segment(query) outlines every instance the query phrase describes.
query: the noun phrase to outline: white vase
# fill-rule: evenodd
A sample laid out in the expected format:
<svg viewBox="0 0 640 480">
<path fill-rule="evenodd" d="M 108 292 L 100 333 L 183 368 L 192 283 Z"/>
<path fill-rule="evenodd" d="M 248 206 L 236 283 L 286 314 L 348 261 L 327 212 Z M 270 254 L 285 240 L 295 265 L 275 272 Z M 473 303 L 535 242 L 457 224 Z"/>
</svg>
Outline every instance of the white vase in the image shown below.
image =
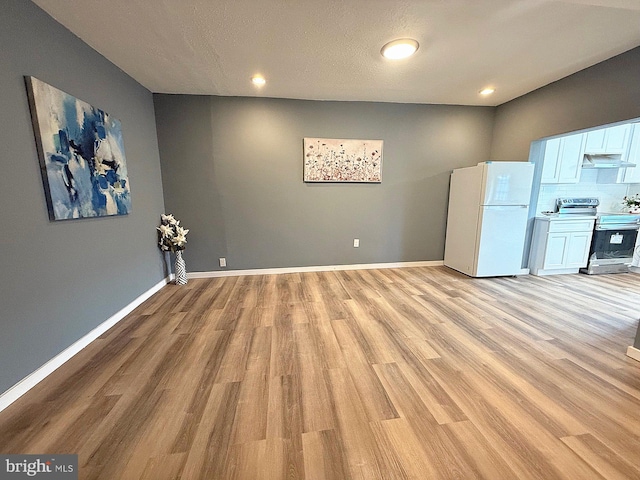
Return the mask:
<svg viewBox="0 0 640 480">
<path fill-rule="evenodd" d="M 175 285 L 185 285 L 187 282 L 186 268 L 186 264 L 182 256 L 182 250 L 178 250 L 174 253 L 176 254 L 175 265 Z"/>
</svg>

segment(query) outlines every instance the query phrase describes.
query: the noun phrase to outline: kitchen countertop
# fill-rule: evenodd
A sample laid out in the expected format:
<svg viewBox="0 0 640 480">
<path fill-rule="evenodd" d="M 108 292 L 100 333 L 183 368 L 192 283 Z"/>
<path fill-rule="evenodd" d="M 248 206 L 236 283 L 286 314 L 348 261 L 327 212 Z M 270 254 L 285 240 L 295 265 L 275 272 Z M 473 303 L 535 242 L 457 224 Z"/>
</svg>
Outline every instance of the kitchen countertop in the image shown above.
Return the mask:
<svg viewBox="0 0 640 480">
<path fill-rule="evenodd" d="M 546 215 L 539 215 L 535 217 L 536 220 L 555 221 L 562 221 L 583 220 L 595 220 L 597 216 L 591 215 L 570 214 L 560 215 L 556 213 Z"/>
</svg>

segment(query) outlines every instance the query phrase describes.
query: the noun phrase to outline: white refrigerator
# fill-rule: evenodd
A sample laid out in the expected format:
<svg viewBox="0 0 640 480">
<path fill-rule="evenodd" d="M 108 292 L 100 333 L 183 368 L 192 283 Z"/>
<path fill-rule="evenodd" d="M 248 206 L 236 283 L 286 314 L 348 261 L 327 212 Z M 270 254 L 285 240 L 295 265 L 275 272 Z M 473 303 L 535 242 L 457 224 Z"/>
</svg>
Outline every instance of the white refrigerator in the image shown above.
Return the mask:
<svg viewBox="0 0 640 480">
<path fill-rule="evenodd" d="M 474 167 L 454 169 L 451 177 L 444 261 L 445 265 L 473 277 L 506 276 L 528 273 L 528 269 L 522 268 L 523 253 L 527 228 L 528 216 L 534 169 L 534 164 L 527 162 L 489 162 L 481 163 Z"/>
</svg>

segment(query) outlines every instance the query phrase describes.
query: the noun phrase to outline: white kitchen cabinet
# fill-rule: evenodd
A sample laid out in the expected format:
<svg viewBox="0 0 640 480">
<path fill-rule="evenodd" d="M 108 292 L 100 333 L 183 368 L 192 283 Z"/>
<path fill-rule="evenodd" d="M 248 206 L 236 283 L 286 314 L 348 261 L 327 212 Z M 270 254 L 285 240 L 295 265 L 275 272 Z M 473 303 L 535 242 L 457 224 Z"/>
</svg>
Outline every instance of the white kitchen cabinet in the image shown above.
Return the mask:
<svg viewBox="0 0 640 480">
<path fill-rule="evenodd" d="M 556 274 L 577 273 L 579 269 L 587 265 L 595 218 L 582 218 L 578 219 L 562 217 L 540 217 L 535 220 L 529 263 L 530 272 L 534 275 L 549 275 Z"/>
<path fill-rule="evenodd" d="M 625 168 L 621 183 L 640 183 L 640 124 L 637 123 L 632 125 L 631 141 L 626 158 L 626 161 L 638 165 L 635 167 L 629 167 Z"/>
<path fill-rule="evenodd" d="M 556 138 L 552 139 L 546 140 L 544 147 L 543 164 L 541 180 L 541 183 L 558 183 L 559 165 L 559 158 L 560 138 Z"/>
<path fill-rule="evenodd" d="M 628 141 L 630 133 L 630 124 L 626 124 L 604 128 L 592 131 L 585 134 L 586 138 L 584 152 L 586 154 L 604 154 L 609 155 L 616 154 L 620 154 L 624 155 L 628 146 Z"/>
<path fill-rule="evenodd" d="M 585 148 L 585 153 L 590 154 L 603 154 L 605 150 L 605 133 L 606 129 L 602 128 L 597 130 L 591 131 L 585 134 L 586 135 Z"/>
<path fill-rule="evenodd" d="M 565 259 L 565 266 L 569 268 L 582 268 L 587 266 L 588 262 L 589 252 L 593 233 L 591 229 L 589 232 L 573 232 L 569 234 L 569 242 Z"/>
<path fill-rule="evenodd" d="M 550 139 L 545 142 L 541 183 L 578 183 L 580 178 L 582 162 L 584 134 L 576 134 L 563 137 Z"/>
</svg>

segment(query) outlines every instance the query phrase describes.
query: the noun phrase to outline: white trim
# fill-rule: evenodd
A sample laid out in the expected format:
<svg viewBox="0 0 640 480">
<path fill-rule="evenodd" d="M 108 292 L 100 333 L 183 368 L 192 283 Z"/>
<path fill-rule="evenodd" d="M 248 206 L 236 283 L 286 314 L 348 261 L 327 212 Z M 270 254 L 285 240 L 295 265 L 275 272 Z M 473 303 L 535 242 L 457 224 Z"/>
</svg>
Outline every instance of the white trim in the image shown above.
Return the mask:
<svg viewBox="0 0 640 480">
<path fill-rule="evenodd" d="M 562 274 L 575 274 L 579 273 L 579 268 L 565 268 L 563 269 L 534 269 L 530 274 L 537 276 L 542 276 Z"/>
<path fill-rule="evenodd" d="M 638 349 L 632 346 L 629 346 L 627 350 L 626 355 L 633 359 L 637 361 L 640 361 L 640 349 Z"/>
<path fill-rule="evenodd" d="M 169 277 L 167 277 L 139 296 L 127 305 L 91 331 L 17 383 L 0 395 L 0 412 L 6 408 L 75 355 L 109 329 L 123 319 L 137 307 L 157 292 L 169 282 Z"/>
<path fill-rule="evenodd" d="M 354 270 L 399 268 L 412 267 L 439 266 L 444 265 L 443 261 L 417 261 L 415 262 L 381 263 L 373 264 L 336 265 L 318 266 L 296 267 L 271 268 L 242 270 L 198 272 L 188 272 L 187 277 L 192 279 L 201 278 L 208 278 L 238 276 L 279 274 L 294 273 L 318 272 L 331 271 Z"/>
</svg>

